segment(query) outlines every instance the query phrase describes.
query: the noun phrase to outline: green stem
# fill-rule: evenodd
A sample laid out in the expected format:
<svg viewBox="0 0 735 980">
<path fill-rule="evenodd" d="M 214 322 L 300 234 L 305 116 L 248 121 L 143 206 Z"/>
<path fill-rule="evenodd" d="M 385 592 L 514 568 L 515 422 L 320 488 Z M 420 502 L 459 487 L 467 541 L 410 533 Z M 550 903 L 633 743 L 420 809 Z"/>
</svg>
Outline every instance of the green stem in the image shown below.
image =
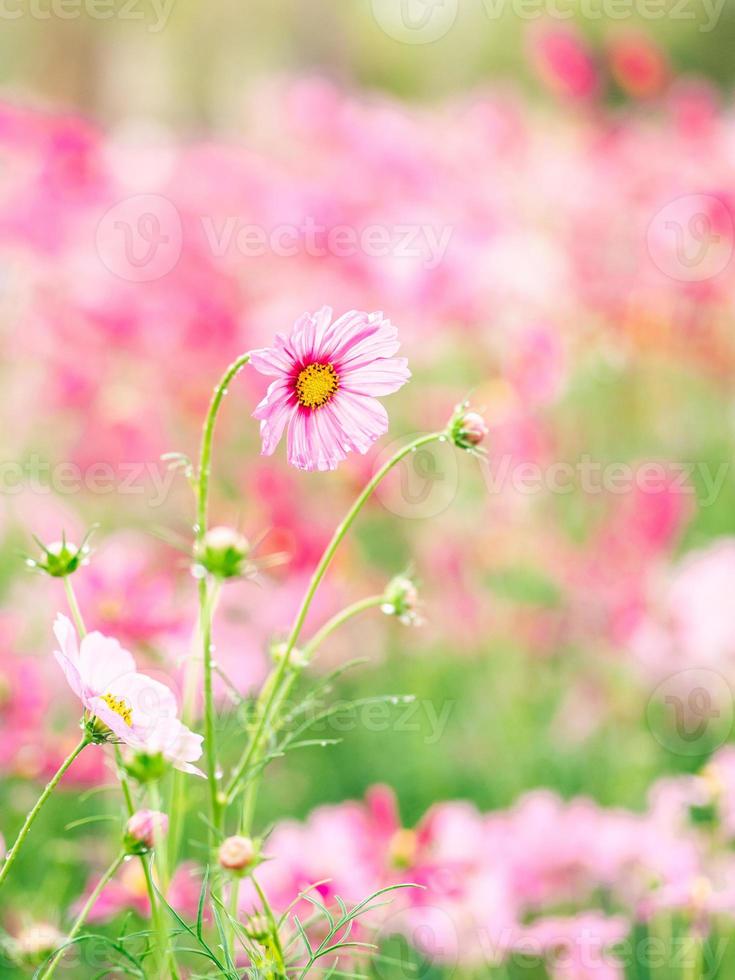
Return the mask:
<svg viewBox="0 0 735 980">
<path fill-rule="evenodd" d="M 704 974 L 703 969 L 703 948 L 704 940 L 696 931 L 692 931 L 687 938 L 691 941 L 685 953 L 685 960 L 683 968 L 683 976 L 684 980 L 701 980 Z"/>
<path fill-rule="evenodd" d="M 271 906 L 265 894 L 254 875 L 251 875 L 251 879 L 256 890 L 261 900 L 266 917 L 269 923 L 273 950 L 276 960 L 276 964 L 281 976 L 286 976 L 285 960 L 283 950 L 280 939 L 279 929 Z"/>
<path fill-rule="evenodd" d="M 303 648 L 304 657 L 307 662 L 311 661 L 313 655 L 328 636 L 350 619 L 369 609 L 381 606 L 386 599 L 382 594 L 364 598 L 349 605 L 326 622 Z"/>
<path fill-rule="evenodd" d="M 81 740 L 63 763 L 48 783 L 34 806 L 27 815 L 20 831 L 13 845 L 7 854 L 0 872 L 0 886 L 4 882 L 33 824 L 47 800 L 63 776 L 81 752 L 91 741 L 86 732 Z"/>
<path fill-rule="evenodd" d="M 236 793 L 239 782 L 260 754 L 263 736 L 270 718 L 271 710 L 282 682 L 288 671 L 291 654 L 299 637 L 314 596 L 331 562 L 338 547 L 368 499 L 382 480 L 400 461 L 419 448 L 445 437 L 446 432 L 434 432 L 416 438 L 403 447 L 380 468 L 367 484 L 335 531 L 314 572 L 286 643 L 282 659 L 275 671 L 272 685 L 268 685 L 268 697 L 259 716 L 257 727 L 248 748 L 228 785 L 227 800 L 231 803 Z"/>
<path fill-rule="evenodd" d="M 206 417 L 201 440 L 197 490 L 197 515 L 196 542 L 200 544 L 206 534 L 207 526 L 208 499 L 211 470 L 212 444 L 215 422 L 223 399 L 231 382 L 250 359 L 250 353 L 239 356 L 228 368 L 216 388 Z"/>
<path fill-rule="evenodd" d="M 218 582 L 209 587 L 204 579 L 199 587 L 205 591 L 201 601 L 202 614 L 201 620 L 203 652 L 204 694 L 204 714 L 205 742 L 212 823 L 215 827 L 220 828 L 223 815 L 222 801 L 220 797 L 218 761 L 217 755 L 215 713 L 213 687 L 212 628 L 213 613 L 218 591 Z"/>
<path fill-rule="evenodd" d="M 206 577 L 202 577 L 198 588 L 204 672 L 204 709 L 205 743 L 207 759 L 211 817 L 212 824 L 219 828 L 222 815 L 222 807 L 218 789 L 218 768 L 212 680 L 211 631 L 211 600 Z M 208 505 L 214 428 L 219 410 L 230 383 L 251 358 L 248 353 L 237 358 L 227 369 L 215 389 L 203 427 L 197 478 L 197 517 L 195 530 L 196 552 L 200 547 L 207 532 Z"/>
<path fill-rule="evenodd" d="M 367 610 L 381 605 L 384 600 L 384 595 L 375 595 L 355 602 L 327 621 L 305 646 L 303 650 L 305 662 L 310 662 L 318 649 L 328 636 L 351 618 Z M 251 832 L 256 800 L 262 775 L 262 771 L 254 776 L 245 789 L 240 825 L 240 833 L 248 836 Z M 288 697 L 292 686 L 298 675 L 297 671 L 291 670 L 281 683 L 272 703 L 271 717 L 277 716 L 282 704 Z M 273 673 L 270 678 L 270 684 L 265 686 L 262 693 L 264 702 L 270 696 L 270 692 L 278 680 Z"/>
<path fill-rule="evenodd" d="M 70 944 L 78 935 L 88 916 L 104 888 L 114 876 L 122 863 L 126 855 L 123 850 L 115 859 L 102 876 L 79 914 L 66 938 L 66 945 Z M 55 954 L 48 967 L 41 976 L 39 980 L 49 980 L 54 973 L 59 962 L 63 955 L 63 948 Z"/>
<path fill-rule="evenodd" d="M 79 606 L 71 582 L 70 576 L 64 576 L 64 585 L 69 607 L 80 638 L 83 638 L 86 634 L 86 630 Z"/>
<path fill-rule="evenodd" d="M 166 849 L 162 841 L 156 840 L 156 844 L 154 852 L 154 859 L 158 868 L 162 894 L 166 895 L 170 880 Z M 156 812 L 162 812 L 162 806 L 160 790 L 158 783 L 154 781 L 149 784 L 151 808 Z"/>
<path fill-rule="evenodd" d="M 187 775 L 179 769 L 174 769 L 172 775 L 171 800 L 169 818 L 168 849 L 169 866 L 176 867 L 180 851 L 185 807 L 186 781 Z M 184 678 L 184 688 L 182 702 L 182 721 L 188 726 L 193 728 L 199 665 L 195 647 L 198 651 L 201 633 L 201 614 L 200 612 L 191 641 L 191 649 L 186 659 Z"/>
<path fill-rule="evenodd" d="M 151 913 L 151 920 L 154 930 L 158 936 L 161 947 L 156 958 L 160 968 L 170 955 L 171 977 L 178 977 L 173 959 L 168 949 L 168 938 L 163 926 L 159 911 L 158 900 L 149 863 L 144 855 L 140 855 L 139 858 L 144 875 Z M 119 746 L 115 744 L 115 757 L 117 773 L 124 799 L 127 813 L 129 817 L 135 813 L 135 805 L 130 784 L 124 769 L 122 757 Z M 159 976 L 165 976 L 162 969 Z"/>
</svg>

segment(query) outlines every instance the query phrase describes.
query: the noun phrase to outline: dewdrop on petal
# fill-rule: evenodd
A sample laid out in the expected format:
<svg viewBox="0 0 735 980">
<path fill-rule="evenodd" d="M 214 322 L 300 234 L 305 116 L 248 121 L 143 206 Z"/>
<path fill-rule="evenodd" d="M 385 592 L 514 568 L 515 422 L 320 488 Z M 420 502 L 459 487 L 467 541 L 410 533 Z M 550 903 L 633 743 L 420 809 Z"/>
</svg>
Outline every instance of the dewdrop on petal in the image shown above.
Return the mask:
<svg viewBox="0 0 735 980">
<path fill-rule="evenodd" d="M 219 849 L 218 856 L 219 863 L 222 868 L 229 871 L 242 873 L 254 864 L 257 852 L 255 845 L 251 838 L 236 835 L 225 839 Z"/>
<path fill-rule="evenodd" d="M 419 613 L 419 594 L 415 583 L 408 575 L 398 575 L 389 582 L 384 592 L 381 610 L 385 615 L 396 616 L 404 625 L 419 625 L 421 621 Z"/>
<path fill-rule="evenodd" d="M 199 565 L 216 578 L 225 579 L 240 577 L 245 573 L 247 560 L 251 550 L 250 544 L 246 537 L 234 529 L 226 526 L 219 526 L 211 529 L 207 532 L 197 551 L 196 560 Z"/>
<path fill-rule="evenodd" d="M 164 812 L 143 809 L 134 813 L 127 821 L 125 835 L 125 845 L 129 853 L 134 854 L 146 853 L 163 840 L 168 830 L 169 818 Z"/>
<path fill-rule="evenodd" d="M 473 452 L 480 452 L 478 448 L 488 435 L 489 429 L 484 419 L 479 413 L 469 410 L 469 403 L 465 402 L 457 406 L 448 427 L 448 433 L 451 440 L 458 448 Z"/>
</svg>

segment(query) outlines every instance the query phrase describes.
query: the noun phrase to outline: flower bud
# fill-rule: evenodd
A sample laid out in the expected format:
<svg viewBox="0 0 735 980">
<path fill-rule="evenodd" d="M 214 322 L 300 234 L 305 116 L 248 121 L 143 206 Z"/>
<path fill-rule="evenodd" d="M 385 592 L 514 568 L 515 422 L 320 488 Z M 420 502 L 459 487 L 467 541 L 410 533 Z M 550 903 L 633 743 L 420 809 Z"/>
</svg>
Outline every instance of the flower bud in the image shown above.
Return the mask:
<svg viewBox="0 0 735 980">
<path fill-rule="evenodd" d="M 418 850 L 418 836 L 414 830 L 402 828 L 394 832 L 389 842 L 389 858 L 393 867 L 403 869 L 409 868 L 415 862 Z"/>
<path fill-rule="evenodd" d="M 42 558 L 36 559 L 28 558 L 27 563 L 29 567 L 38 569 L 55 578 L 64 578 L 74 573 L 81 565 L 86 563 L 89 555 L 89 549 L 85 542 L 79 547 L 68 541 L 63 537 L 61 541 L 54 542 L 48 545 L 38 542 L 43 550 Z"/>
<path fill-rule="evenodd" d="M 292 647 L 289 657 L 289 666 L 298 669 L 305 668 L 308 664 L 308 660 L 299 648 Z M 284 659 L 288 645 L 284 641 L 271 645 L 271 655 L 274 662 L 279 663 Z"/>
<path fill-rule="evenodd" d="M 408 575 L 398 575 L 389 582 L 385 590 L 380 610 L 387 615 L 395 616 L 403 623 L 407 625 L 416 625 L 420 623 L 418 590 L 413 580 Z"/>
<path fill-rule="evenodd" d="M 136 812 L 130 817 L 126 825 L 125 844 L 129 853 L 134 854 L 144 853 L 150 850 L 164 838 L 168 830 L 169 817 L 161 812 L 144 809 Z"/>
<path fill-rule="evenodd" d="M 225 579 L 238 577 L 244 574 L 246 562 L 251 550 L 249 541 L 241 534 L 232 528 L 220 526 L 211 529 L 207 532 L 197 551 L 196 559 L 199 565 L 216 578 Z"/>
<path fill-rule="evenodd" d="M 133 756 L 125 761 L 124 768 L 128 775 L 138 783 L 143 784 L 158 781 L 168 772 L 169 765 L 162 753 L 136 752 Z"/>
<path fill-rule="evenodd" d="M 457 406 L 449 426 L 449 434 L 452 441 L 458 448 L 470 451 L 478 451 L 477 448 L 487 437 L 489 430 L 484 418 L 478 413 L 473 411 L 468 411 L 469 406 L 466 402 Z"/>
<path fill-rule="evenodd" d="M 243 872 L 253 864 L 256 856 L 256 846 L 251 838 L 240 836 L 232 836 L 225 839 L 218 852 L 218 860 L 221 867 L 227 870 L 235 872 Z"/>
<path fill-rule="evenodd" d="M 13 945 L 13 950 L 19 963 L 30 965 L 37 965 L 43 963 L 64 941 L 64 936 L 53 924 L 42 922 L 38 922 L 25 927 L 17 936 Z"/>
<path fill-rule="evenodd" d="M 262 944 L 266 942 L 270 934 L 269 924 L 265 916 L 257 914 L 253 914 L 248 920 L 245 926 L 246 934 L 252 939 Z"/>
</svg>

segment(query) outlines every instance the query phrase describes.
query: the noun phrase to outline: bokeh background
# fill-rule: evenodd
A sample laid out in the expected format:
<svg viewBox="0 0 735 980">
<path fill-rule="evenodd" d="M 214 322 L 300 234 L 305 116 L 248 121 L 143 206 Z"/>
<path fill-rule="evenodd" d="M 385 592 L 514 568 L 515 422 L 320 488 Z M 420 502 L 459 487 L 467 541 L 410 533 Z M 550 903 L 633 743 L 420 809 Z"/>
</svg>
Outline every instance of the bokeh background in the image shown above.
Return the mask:
<svg viewBox="0 0 735 980">
<path fill-rule="evenodd" d="M 284 331 L 306 309 L 382 309 L 399 327 L 414 380 L 388 403 L 392 431 L 369 457 L 351 459 L 337 474 L 301 474 L 261 456 L 252 413 L 264 380 L 246 371 L 231 389 L 217 433 L 214 517 L 288 560 L 257 579 L 228 586 L 215 630 L 224 728 L 238 737 L 227 685 L 252 694 L 268 669 L 268 644 L 283 633 L 338 516 L 397 439 L 444 424 L 456 403 L 469 396 L 491 427 L 485 461 L 441 449 L 412 457 L 369 506 L 325 585 L 311 625 L 410 567 L 421 585 L 423 624 L 409 628 L 374 613 L 330 640 L 314 670 L 326 673 L 355 656 L 368 662 L 334 682 L 339 699 L 415 694 L 416 706 L 357 711 L 316 733 L 341 744 L 303 750 L 275 763 L 264 788 L 261 825 L 305 817 L 317 806 L 358 799 L 376 783 L 393 787 L 407 829 L 445 801 L 465 801 L 478 812 L 457 831 L 473 852 L 446 859 L 461 879 L 462 900 L 435 898 L 458 921 L 518 922 L 543 944 L 544 957 L 497 967 L 474 952 L 457 956 L 423 942 L 421 970 L 567 978 L 730 976 L 735 892 L 731 687 L 735 681 L 734 276 L 735 130 L 732 103 L 735 4 L 676 0 L 568 3 L 276 0 L 110 4 L 38 0 L 32 10 L 7 2 L 0 14 L 1 483 L 0 490 L 0 758 L 5 838 L 75 739 L 75 707 L 53 664 L 50 623 L 64 601 L 62 587 L 29 571 L 22 558 L 64 534 L 77 542 L 95 524 L 92 560 L 74 579 L 88 624 L 119 637 L 172 683 L 179 680 L 194 626 L 195 586 L 188 563 L 194 502 L 184 473 L 161 461 L 162 453 L 194 454 L 212 387 L 231 357 Z M 102 752 L 75 767 L 1 911 L 9 947 L 46 922 L 59 928 L 106 850 L 105 822 L 69 826 L 83 817 L 117 813 Z M 584 928 L 598 937 L 647 936 L 664 920 L 666 941 L 692 939 L 699 960 L 653 966 L 629 956 L 601 967 L 558 956 Z M 140 898 L 133 885 L 96 918 L 110 930 Z M 317 878 L 325 843 L 316 829 L 300 843 Z M 471 899 L 465 875 L 478 860 L 488 877 Z M 703 936 L 726 938 L 726 958 L 709 961 Z M 406 957 L 379 971 L 405 976 Z M 503 900 L 486 884 L 502 872 Z"/>
</svg>

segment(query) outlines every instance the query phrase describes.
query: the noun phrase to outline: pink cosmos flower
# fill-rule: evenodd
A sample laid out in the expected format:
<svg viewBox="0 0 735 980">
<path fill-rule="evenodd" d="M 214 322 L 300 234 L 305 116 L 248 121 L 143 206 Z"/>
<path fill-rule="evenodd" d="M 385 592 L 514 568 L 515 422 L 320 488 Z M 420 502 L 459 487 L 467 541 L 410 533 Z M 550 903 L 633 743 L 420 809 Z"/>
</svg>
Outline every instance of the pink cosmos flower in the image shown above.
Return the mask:
<svg viewBox="0 0 735 980">
<path fill-rule="evenodd" d="M 163 684 L 137 671 L 133 656 L 115 640 L 95 631 L 88 634 L 79 642 L 74 627 L 68 618 L 59 614 L 53 628 L 60 647 L 54 654 L 70 686 L 90 713 L 96 716 L 120 740 L 135 750 L 161 755 L 180 770 L 201 774 L 192 764 L 202 755 L 202 736 L 192 733 L 177 719 L 177 704 L 174 694 Z"/>
<path fill-rule="evenodd" d="M 262 454 L 271 455 L 286 430 L 289 463 L 303 470 L 332 470 L 352 451 L 366 453 L 370 445 L 389 428 L 387 412 L 375 398 L 396 392 L 410 377 L 406 359 L 393 356 L 400 346 L 396 328 L 379 312 L 370 313 L 351 311 L 332 322 L 332 309 L 326 306 L 313 315 L 305 314 L 296 321 L 290 336 L 276 335 L 275 346 L 252 351 L 251 362 L 257 371 L 275 378 L 253 415 L 261 421 Z"/>
</svg>

